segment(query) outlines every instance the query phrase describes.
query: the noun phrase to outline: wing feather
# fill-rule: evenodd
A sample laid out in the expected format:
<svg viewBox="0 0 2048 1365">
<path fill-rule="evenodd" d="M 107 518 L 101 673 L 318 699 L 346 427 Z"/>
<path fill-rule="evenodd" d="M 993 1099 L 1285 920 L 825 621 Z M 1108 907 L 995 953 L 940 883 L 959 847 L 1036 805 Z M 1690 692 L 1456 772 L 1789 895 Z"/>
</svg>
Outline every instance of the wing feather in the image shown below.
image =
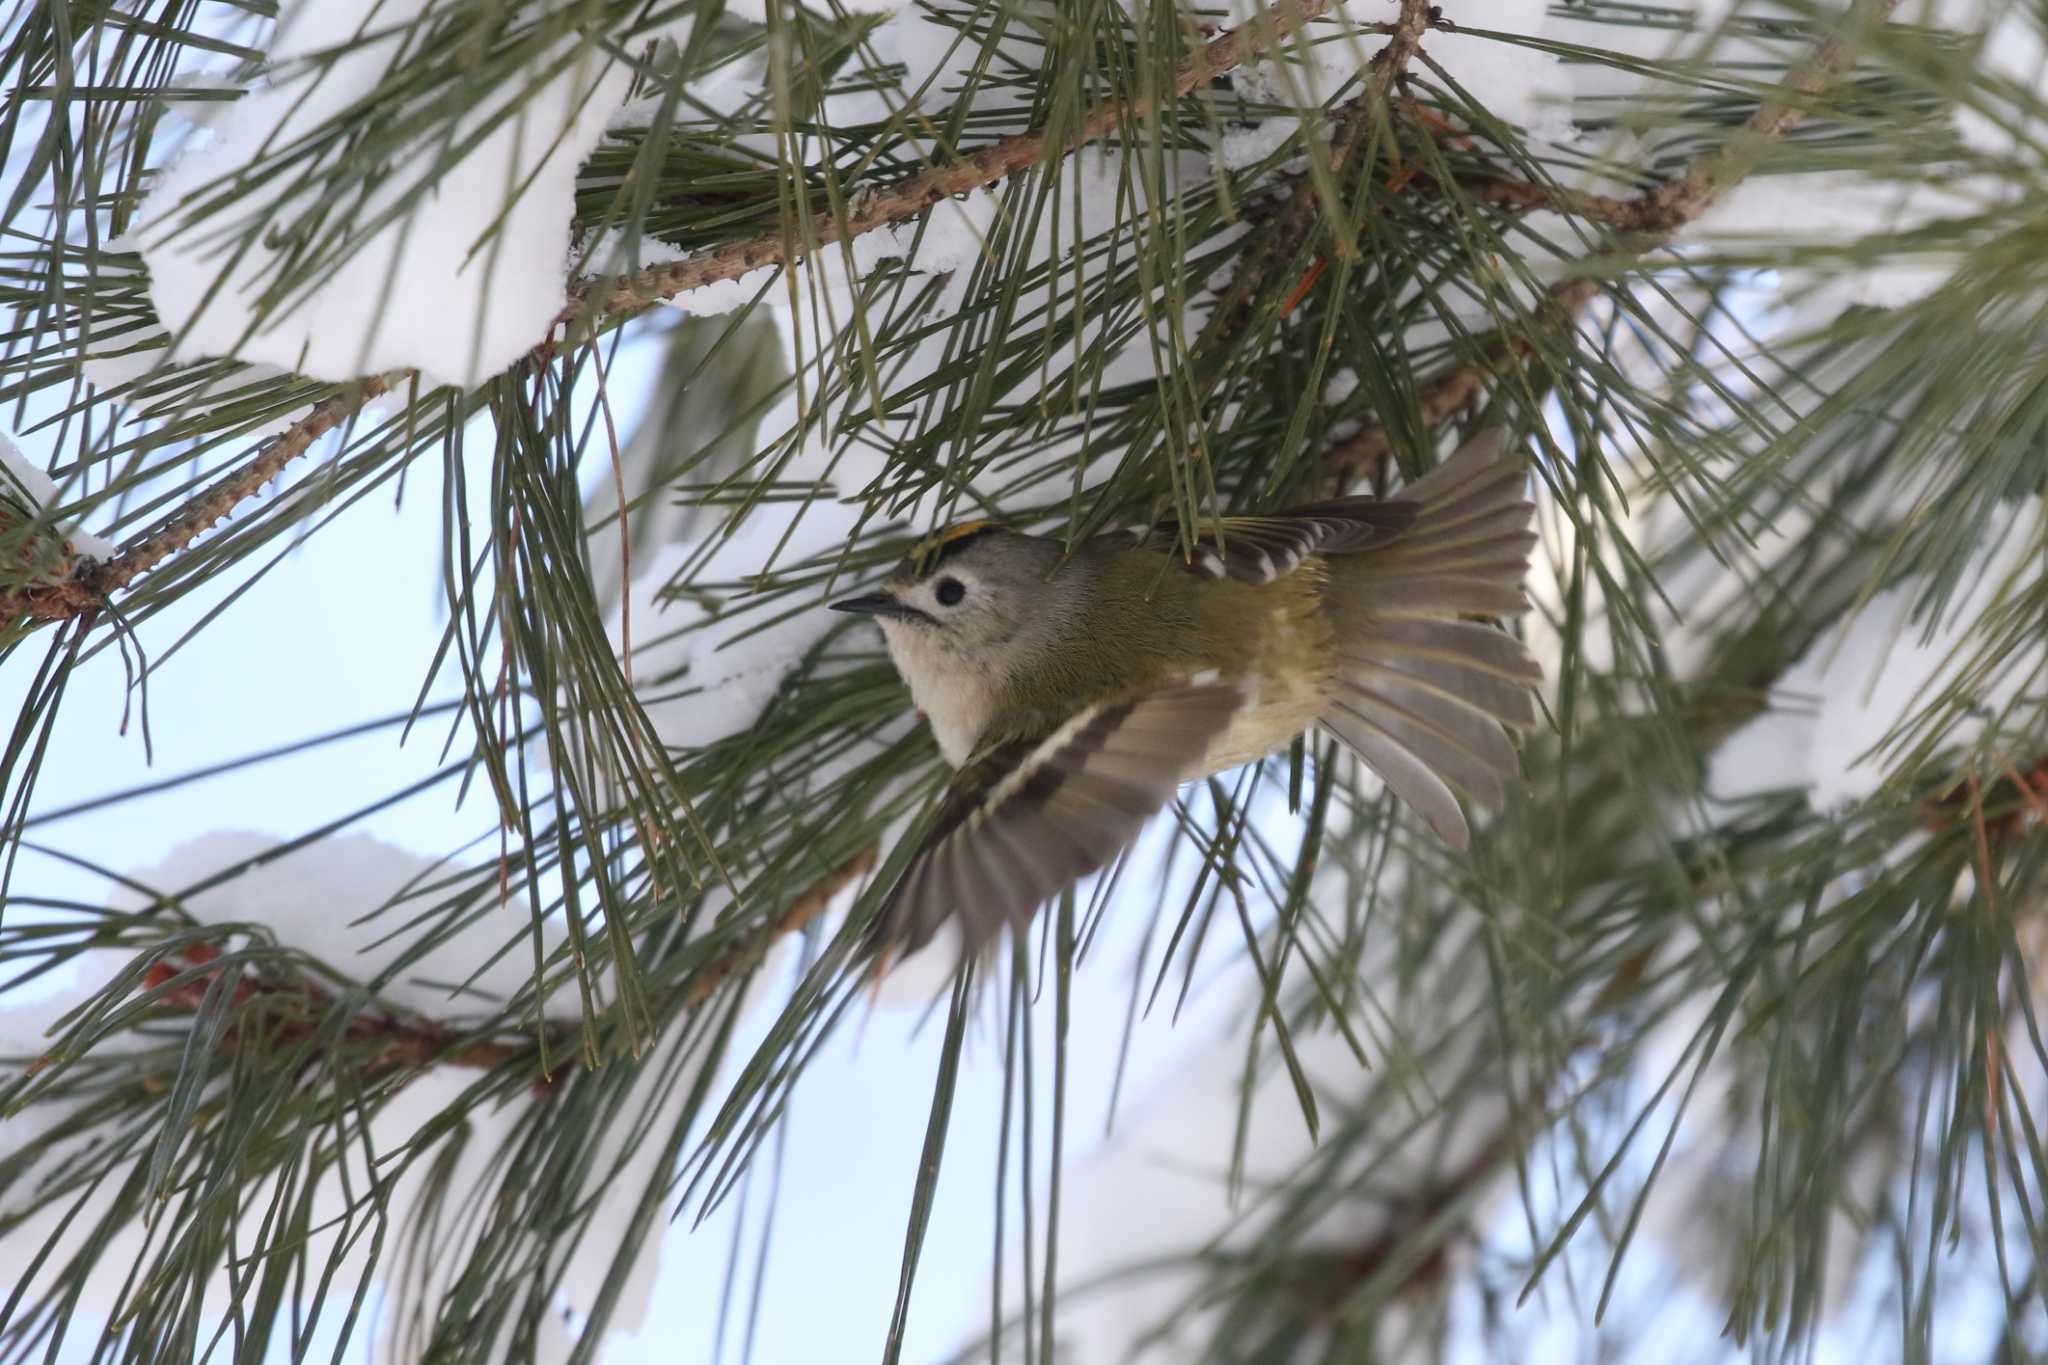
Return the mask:
<svg viewBox="0 0 2048 1365">
<path fill-rule="evenodd" d="M 1076 880 L 1108 864 L 1167 802 L 1248 700 L 1243 685 L 1210 674 L 1090 705 L 1055 727 L 1016 725 L 995 727 L 1007 736 L 988 741 L 955 775 L 936 818 L 870 930 L 873 941 L 906 952 L 922 947 L 949 919 L 957 917 L 965 953 L 976 953 Z"/>
<path fill-rule="evenodd" d="M 1293 572 L 1311 555 L 1349 553 L 1394 540 L 1412 523 L 1417 509 L 1409 504 L 1370 497 L 1355 497 L 1310 504 L 1265 515 L 1202 518 L 1197 524 L 1193 552 L 1185 567 L 1204 577 L 1259 583 L 1269 582 Z M 1154 527 L 1178 538 L 1180 522 L 1169 519 Z"/>
</svg>

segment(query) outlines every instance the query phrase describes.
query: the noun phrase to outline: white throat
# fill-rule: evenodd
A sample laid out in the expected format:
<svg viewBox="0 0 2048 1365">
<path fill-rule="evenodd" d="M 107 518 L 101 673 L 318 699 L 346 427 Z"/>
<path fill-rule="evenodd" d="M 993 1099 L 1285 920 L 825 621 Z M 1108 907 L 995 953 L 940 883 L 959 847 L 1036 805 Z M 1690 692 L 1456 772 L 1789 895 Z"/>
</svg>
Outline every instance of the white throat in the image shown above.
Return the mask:
<svg viewBox="0 0 2048 1365">
<path fill-rule="evenodd" d="M 910 688 L 915 705 L 928 720 L 944 759 L 954 768 L 962 767 L 994 716 L 997 704 L 993 682 L 982 669 L 968 663 L 941 644 L 925 628 L 888 622 L 883 627 L 891 658 Z"/>
</svg>

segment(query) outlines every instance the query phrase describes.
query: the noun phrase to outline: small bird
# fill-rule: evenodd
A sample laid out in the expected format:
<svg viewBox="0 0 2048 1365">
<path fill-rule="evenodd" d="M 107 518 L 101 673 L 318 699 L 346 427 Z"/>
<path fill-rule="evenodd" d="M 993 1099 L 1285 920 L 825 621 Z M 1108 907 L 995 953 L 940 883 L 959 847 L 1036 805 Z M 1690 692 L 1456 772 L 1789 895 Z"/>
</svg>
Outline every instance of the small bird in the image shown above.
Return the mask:
<svg viewBox="0 0 2048 1365">
<path fill-rule="evenodd" d="M 1520 762 L 1503 726 L 1531 727 L 1541 668 L 1516 638 L 1467 617 L 1516 616 L 1529 608 L 1522 586 L 1534 537 L 1520 460 L 1501 459 L 1501 434 L 1484 432 L 1393 498 L 1344 497 L 1259 516 L 1204 518 L 1186 555 L 1175 522 L 1091 539 L 1072 549 L 983 521 L 953 526 L 930 537 L 874 592 L 829 605 L 872 617 L 954 775 L 936 817 L 873 925 L 877 943 L 913 952 L 956 915 L 964 951 L 971 954 L 1129 845 L 1183 783 L 1265 757 L 1314 725 L 1336 737 L 1453 847 L 1465 848 L 1470 832 L 1456 794 L 1496 811 Z"/>
</svg>

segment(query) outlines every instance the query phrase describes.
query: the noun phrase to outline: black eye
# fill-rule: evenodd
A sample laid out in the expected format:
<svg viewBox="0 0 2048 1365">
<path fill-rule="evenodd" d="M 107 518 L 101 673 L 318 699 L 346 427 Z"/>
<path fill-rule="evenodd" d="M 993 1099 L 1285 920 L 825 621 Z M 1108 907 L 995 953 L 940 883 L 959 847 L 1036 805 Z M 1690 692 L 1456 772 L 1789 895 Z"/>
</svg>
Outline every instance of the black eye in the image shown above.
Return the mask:
<svg viewBox="0 0 2048 1365">
<path fill-rule="evenodd" d="M 946 606 L 952 606 L 957 604 L 965 597 L 966 590 L 963 584 L 955 578 L 948 577 L 941 580 L 936 587 L 935 596 L 939 604 Z"/>
</svg>

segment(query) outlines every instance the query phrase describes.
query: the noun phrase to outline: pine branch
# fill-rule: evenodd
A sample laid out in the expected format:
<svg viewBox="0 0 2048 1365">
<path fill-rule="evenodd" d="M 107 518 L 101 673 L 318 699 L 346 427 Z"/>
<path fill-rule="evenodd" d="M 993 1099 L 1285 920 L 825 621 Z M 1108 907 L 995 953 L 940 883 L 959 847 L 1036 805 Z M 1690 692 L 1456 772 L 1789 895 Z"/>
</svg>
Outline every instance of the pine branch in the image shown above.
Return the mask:
<svg viewBox="0 0 2048 1365">
<path fill-rule="evenodd" d="M 462 1032 L 452 1025 L 421 1016 L 356 1014 L 325 1047 L 366 1049 L 357 1074 L 367 1084 L 400 1072 L 413 1072 L 438 1064 L 488 1070 L 534 1051 L 537 1044 L 481 1037 L 465 1041 Z M 245 970 L 236 980 L 230 997 L 215 1007 L 248 1012 L 220 1030 L 218 1048 L 225 1054 L 253 1046 L 280 1053 L 294 1052 L 321 1037 L 320 1019 L 334 1004 L 332 993 L 307 980 L 272 980 Z M 144 989 L 163 991 L 156 1004 L 198 1015 L 206 1006 L 214 975 L 208 968 L 221 954 L 211 943 L 190 944 L 176 955 L 186 966 L 170 960 L 155 963 L 143 977 Z M 552 1043 L 564 1044 L 577 1025 L 553 1021 L 543 1026 Z"/>
<path fill-rule="evenodd" d="M 1784 136 L 1813 112 L 1813 97 L 1822 94 L 1848 73 L 1856 59 L 1856 45 L 1839 33 L 1820 44 L 1809 59 L 1780 84 L 1778 97 L 1764 103 L 1736 134 L 1714 151 L 1692 161 L 1684 176 L 1645 195 L 1645 209 L 1653 216 L 1638 241 L 1629 244 L 1639 252 L 1663 245 L 1677 231 L 1699 219 L 1724 193 L 1750 174 L 1771 144 Z M 1900 0 L 1866 0 L 1847 15 L 1845 27 L 1855 33 L 1883 27 Z"/>
<path fill-rule="evenodd" d="M 55 582 L 25 585 L 0 595 L 0 627 L 25 617 L 33 621 L 63 620 L 99 610 L 109 597 L 187 546 L 203 532 L 213 527 L 308 450 L 313 442 L 345 422 L 366 404 L 415 376 L 410 370 L 365 377 L 343 392 L 316 404 L 306 416 L 264 444 L 249 464 L 222 478 L 109 561 L 76 556 L 70 573 Z"/>
<path fill-rule="evenodd" d="M 1031 165 L 1061 157 L 1212 82 L 1336 6 L 1343 0 L 1277 0 L 1251 21 L 1214 39 L 1180 64 L 1166 93 L 1098 102 L 1063 139 L 1042 125 L 863 196 L 843 221 L 825 220 L 808 243 L 799 245 L 781 228 L 629 275 L 571 286 L 569 300 L 527 363 L 544 365 L 558 353 L 553 333 L 593 319 L 606 323 L 625 320 L 664 300 L 759 269 L 798 260 L 820 247 L 913 220 L 945 200 L 990 185 Z M 246 468 L 224 478 L 110 561 L 77 559 L 65 577 L 53 583 L 24 585 L 0 594 L 0 628 L 20 621 L 45 622 L 86 615 L 213 526 L 367 402 L 418 376 L 411 370 L 360 379 L 346 392 L 324 401 L 284 432 L 268 441 Z M 1362 30 L 1396 33 L 1390 52 L 1426 24 L 1429 11 L 1405 0 L 1400 24 L 1361 25 Z M 1410 20 L 1410 10 L 1422 11 L 1422 21 Z M 1413 52 L 1413 35 L 1401 51 Z"/>
<path fill-rule="evenodd" d="M 1552 184 L 1543 184 L 1500 175 L 1460 176 L 1455 183 L 1458 192 L 1479 202 L 1491 204 L 1518 213 L 1545 211 L 1595 221 L 1619 232 L 1638 232 L 1653 226 L 1657 212 L 1641 198 L 1627 198 L 1597 194 Z M 1418 189 L 1442 191 L 1442 187 L 1427 175 L 1420 175 L 1415 182 Z"/>
<path fill-rule="evenodd" d="M 1422 387 L 1415 396 L 1423 430 L 1434 430 L 1473 402 L 1484 385 L 1530 355 L 1534 348 L 1528 340 L 1520 337 L 1498 340 L 1477 360 L 1461 365 Z M 1382 422 L 1368 422 L 1360 431 L 1328 450 L 1322 461 L 1322 483 L 1325 496 L 1333 496 L 1377 477 L 1392 448 L 1392 434 Z M 1554 288 L 1547 301 L 1556 306 L 1563 318 L 1553 317 L 1556 325 L 1567 325 L 1598 290 L 1580 278 Z"/>
<path fill-rule="evenodd" d="M 792 900 L 780 916 L 760 926 L 710 962 L 703 970 L 693 976 L 683 995 L 690 1009 L 701 1005 L 722 983 L 756 966 L 778 939 L 804 929 L 824 911 L 833 897 L 873 868 L 880 846 L 870 843 Z"/>
<path fill-rule="evenodd" d="M 1216 306 L 1193 347 L 1196 356 L 1208 355 L 1224 338 L 1242 328 L 1270 282 L 1271 271 L 1290 262 L 1318 222 L 1318 210 L 1325 205 L 1325 191 L 1311 172 L 1303 172 L 1277 222 L 1268 228 L 1254 248 L 1238 262 L 1228 290 Z M 1373 127 L 1387 125 L 1391 92 L 1419 48 L 1422 36 L 1429 28 L 1447 26 L 1437 6 L 1418 0 L 1402 0 L 1399 18 L 1389 27 L 1389 41 L 1371 57 L 1365 90 L 1338 107 L 1327 155 L 1330 176 L 1341 173 Z M 1350 248 L 1350 234 L 1333 234 L 1339 250 Z"/>
<path fill-rule="evenodd" d="M 1307 1251 L 1280 1262 L 1275 1269 L 1310 1318 L 1324 1319 L 1343 1314 L 1349 1304 L 1368 1286 L 1388 1275 L 1395 1279 L 1390 1296 L 1398 1300 L 1419 1296 L 1441 1285 L 1450 1268 L 1450 1236 L 1455 1218 L 1480 1200 L 1492 1178 L 1513 1161 L 1528 1139 L 1521 1130 L 1542 1126 L 1503 1119 L 1469 1159 L 1390 1211 L 1394 1216 L 1381 1232 L 1354 1248 Z"/>
<path fill-rule="evenodd" d="M 2025 835 L 2048 827 L 2048 755 L 2024 764 L 2005 763 L 1999 776 L 1987 784 L 1972 774 L 1955 778 L 1945 789 L 1922 803 L 1918 811 L 1920 826 L 1936 835 L 1962 826 L 1969 829 L 1978 843 L 1988 866 L 1990 850 L 2002 848 Z"/>
<path fill-rule="evenodd" d="M 585 314 L 625 315 L 701 287 L 805 256 L 817 248 L 913 220 L 944 200 L 984 188 L 1033 165 L 1064 157 L 1129 122 L 1141 119 L 1226 74 L 1342 1 L 1333 0 L 1278 0 L 1249 22 L 1216 38 L 1180 64 L 1166 93 L 1099 102 L 1083 116 L 1074 131 L 1057 141 L 1046 127 L 1015 135 L 857 199 L 844 221 L 826 220 L 809 243 L 798 245 L 779 229 L 641 270 L 635 276 L 596 282 L 575 291 L 556 323 L 566 327 Z M 1405 55 L 1428 20 L 1430 7 L 1406 0 L 1398 23 L 1358 25 L 1359 30 L 1394 34 Z M 1409 10 L 1421 12 L 1421 20 L 1410 20 Z"/>
<path fill-rule="evenodd" d="M 364 1085 L 442 1065 L 490 1071 L 508 1063 L 567 1050 L 582 1023 L 573 1019 L 543 1020 L 536 1037 L 516 1041 L 466 1032 L 455 1025 L 416 1014 L 364 1013 L 353 1015 L 337 1033 L 321 1023 L 336 1002 L 332 993 L 309 980 L 268 978 L 246 969 L 237 976 L 229 998 L 209 1006 L 220 949 L 197 942 L 152 965 L 142 978 L 142 989 L 159 992 L 155 1005 L 197 1016 L 210 1007 L 237 1012 L 218 1033 L 218 1050 L 226 1054 L 253 1048 L 283 1056 L 313 1045 L 320 1050 L 362 1053 L 354 1071 Z M 870 844 L 826 874 L 790 901 L 782 914 L 749 932 L 690 975 L 681 996 L 688 1011 L 702 1007 L 722 985 L 756 968 L 776 941 L 813 923 L 837 894 L 873 868 L 878 847 Z M 24 1074 L 32 1076 L 50 1064 L 47 1055 L 31 1063 Z"/>
<path fill-rule="evenodd" d="M 1552 331 L 1568 328 L 1599 290 L 1591 268 L 1618 255 L 1642 256 L 1666 246 L 1679 231 L 1693 223 L 1753 170 L 1769 147 L 1810 115 L 1818 97 L 1846 75 L 1855 62 L 1856 44 L 1840 34 L 1823 41 L 1727 141 L 1692 161 L 1683 175 L 1630 200 L 1611 201 L 1596 196 L 1579 205 L 1617 229 L 1605 250 L 1591 254 L 1549 290 L 1538 322 Z M 1436 427 L 1471 402 L 1483 386 L 1531 356 L 1533 345 L 1524 337 L 1498 340 L 1484 355 L 1441 376 L 1417 394 L 1426 429 Z M 1371 423 L 1324 454 L 1322 476 L 1325 489 L 1338 492 L 1376 475 L 1391 449 L 1392 437 L 1384 423 Z M 1865 0 L 1844 25 L 1853 34 L 1885 25 L 1899 0 Z M 1496 191 L 1508 195 L 1514 207 L 1534 207 L 1532 196 L 1517 187 Z M 1545 190 L 1542 205 L 1570 212 L 1574 194 L 1564 193 L 1554 199 Z"/>
</svg>

